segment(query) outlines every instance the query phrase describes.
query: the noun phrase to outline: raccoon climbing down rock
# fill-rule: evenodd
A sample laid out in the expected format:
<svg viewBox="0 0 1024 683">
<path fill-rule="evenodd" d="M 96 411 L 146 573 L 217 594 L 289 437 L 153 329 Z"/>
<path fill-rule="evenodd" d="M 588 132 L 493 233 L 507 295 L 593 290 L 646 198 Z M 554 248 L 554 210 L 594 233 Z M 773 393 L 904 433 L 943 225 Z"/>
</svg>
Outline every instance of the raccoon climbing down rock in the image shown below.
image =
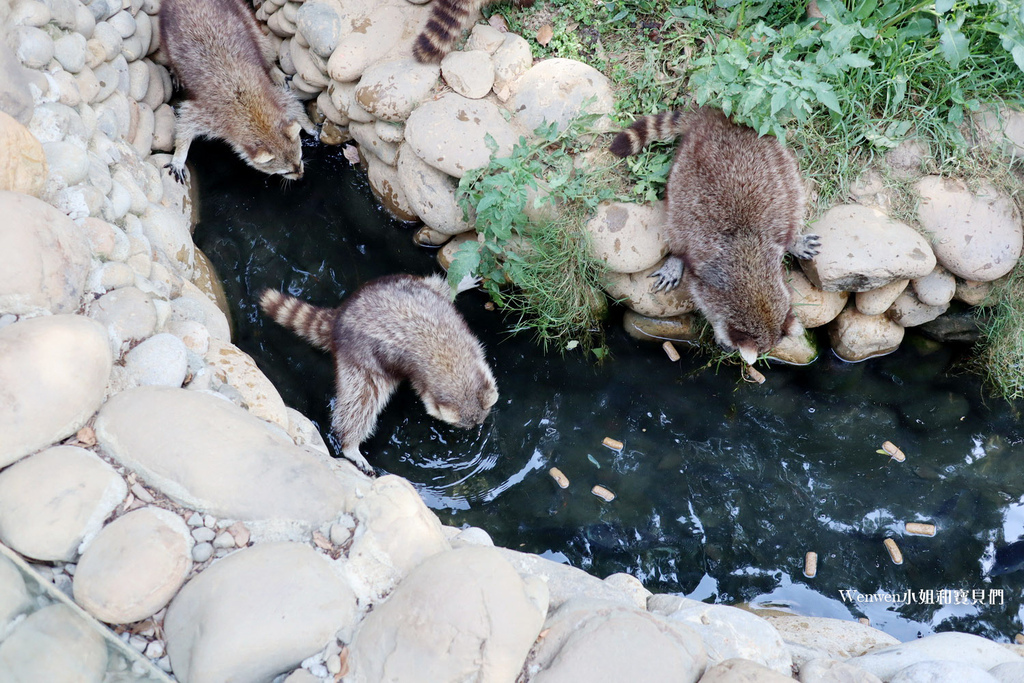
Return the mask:
<svg viewBox="0 0 1024 683">
<path fill-rule="evenodd" d="M 366 283 L 336 308 L 320 308 L 273 290 L 264 290 L 259 304 L 270 318 L 334 356 L 336 372 L 336 397 L 331 427 L 342 444 L 343 456 L 372 476 L 373 469 L 359 451 L 359 444 L 373 433 L 379 414 L 400 382 L 408 379 L 431 416 L 463 429 L 482 424 L 498 397 L 495 380 L 483 354 L 483 348 L 450 300 L 450 288 L 441 276 L 390 275 Z"/>
<path fill-rule="evenodd" d="M 301 178 L 303 170 L 299 130 L 315 131 L 298 100 L 283 85 L 284 75 L 276 68 L 271 76 L 276 51 L 269 39 L 261 33 L 250 8 L 240 0 L 163 0 L 159 13 L 162 48 L 178 83 L 184 89 L 186 100 L 177 106 L 175 149 L 169 168 L 179 182 L 184 182 L 184 165 L 192 139 L 201 136 L 223 139 L 252 167 L 269 174 L 279 174 L 289 179 Z"/>
<path fill-rule="evenodd" d="M 412 52 L 420 63 L 438 63 L 449 53 L 463 32 L 468 28 L 473 16 L 481 7 L 500 1 L 498 0 L 434 0 L 428 20 L 424 28 L 415 41 Z M 514 5 L 520 7 L 531 7 L 535 0 L 512 0 Z"/>
<path fill-rule="evenodd" d="M 640 119 L 614 139 L 610 150 L 620 157 L 636 153 L 650 141 L 681 138 L 666 188 L 666 224 L 663 231 L 671 256 L 653 276 L 658 279 L 654 290 L 671 289 L 682 283 L 714 329 L 716 341 L 726 349 L 736 350 L 748 364 L 778 344 L 783 335 L 802 334 L 803 328 L 792 313 L 790 294 L 782 261 L 787 250 L 802 260 L 815 256 L 821 243 L 816 235 L 801 235 L 805 203 L 803 185 L 794 155 L 774 137 L 759 137 L 753 129 L 732 123 L 721 111 L 702 107 L 692 113 L 666 112 Z"/>
</svg>

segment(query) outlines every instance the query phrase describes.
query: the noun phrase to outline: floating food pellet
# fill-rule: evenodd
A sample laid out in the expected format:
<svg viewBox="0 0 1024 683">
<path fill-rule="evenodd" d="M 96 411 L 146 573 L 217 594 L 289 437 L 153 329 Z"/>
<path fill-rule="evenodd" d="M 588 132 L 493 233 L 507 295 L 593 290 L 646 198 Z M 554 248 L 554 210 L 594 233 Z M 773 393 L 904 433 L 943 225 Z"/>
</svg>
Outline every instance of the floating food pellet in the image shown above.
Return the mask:
<svg viewBox="0 0 1024 683">
<path fill-rule="evenodd" d="M 808 578 L 814 578 L 817 570 L 817 556 L 816 552 L 810 551 L 805 554 L 804 575 Z"/>
<path fill-rule="evenodd" d="M 749 365 L 743 365 L 743 377 L 745 381 L 752 383 L 763 384 L 766 380 L 765 376 L 755 368 Z"/>
<path fill-rule="evenodd" d="M 862 617 L 858 619 L 859 623 L 864 624 L 862 625 L 870 626 L 870 619 L 866 617 Z"/>
<path fill-rule="evenodd" d="M 617 440 L 607 437 L 603 438 L 603 445 L 614 450 L 619 451 L 623 450 L 623 443 Z"/>
<path fill-rule="evenodd" d="M 1024 645 L 1024 634 L 1019 633 L 1015 635 L 1014 642 L 1019 645 Z"/>
<path fill-rule="evenodd" d="M 564 489 L 569 486 L 569 481 L 567 477 L 556 467 L 552 467 L 549 471 L 550 476 L 554 479 L 560 488 Z"/>
<path fill-rule="evenodd" d="M 885 538 L 884 544 L 894 564 L 899 565 L 903 564 L 903 556 L 895 541 L 891 538 Z"/>
<path fill-rule="evenodd" d="M 612 502 L 615 498 L 615 494 L 608 489 L 604 487 L 599 485 L 595 485 L 592 489 L 592 493 L 607 502 Z"/>
<path fill-rule="evenodd" d="M 906 532 L 909 534 L 927 536 L 931 537 L 935 535 L 936 529 L 935 525 L 926 523 L 906 523 L 905 526 Z"/>
<path fill-rule="evenodd" d="M 662 345 L 662 347 L 669 359 L 674 362 L 680 360 L 680 355 L 671 341 L 665 341 Z"/>
<path fill-rule="evenodd" d="M 905 454 L 896 446 L 891 441 L 885 441 L 882 445 L 882 451 L 898 462 L 904 462 L 906 458 Z"/>
</svg>

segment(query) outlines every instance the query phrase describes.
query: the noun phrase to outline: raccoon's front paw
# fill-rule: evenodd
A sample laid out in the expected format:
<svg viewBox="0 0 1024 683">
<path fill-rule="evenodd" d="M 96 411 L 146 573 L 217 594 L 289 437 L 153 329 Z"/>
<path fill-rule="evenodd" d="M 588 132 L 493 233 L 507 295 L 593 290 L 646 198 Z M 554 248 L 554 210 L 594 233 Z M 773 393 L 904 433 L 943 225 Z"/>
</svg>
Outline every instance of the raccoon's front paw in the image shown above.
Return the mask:
<svg viewBox="0 0 1024 683">
<path fill-rule="evenodd" d="M 374 469 L 357 449 L 349 449 L 342 452 L 342 456 L 354 465 L 363 473 L 372 478 L 376 478 L 377 475 Z"/>
<path fill-rule="evenodd" d="M 817 234 L 804 234 L 797 238 L 790 252 L 799 259 L 804 260 L 811 259 L 819 253 L 821 245 L 820 238 Z"/>
<path fill-rule="evenodd" d="M 270 70 L 269 74 L 273 83 L 278 86 L 284 86 L 290 81 L 290 77 L 285 74 L 279 67 L 273 66 Z"/>
<path fill-rule="evenodd" d="M 164 168 L 168 169 L 172 177 L 180 184 L 185 185 L 185 167 L 176 165 L 172 162 L 165 164 Z"/>
<path fill-rule="evenodd" d="M 676 288 L 680 283 L 682 276 L 683 265 L 681 260 L 676 257 L 670 257 L 659 270 L 652 273 L 649 277 L 657 279 L 652 289 L 653 292 L 668 291 Z"/>
</svg>

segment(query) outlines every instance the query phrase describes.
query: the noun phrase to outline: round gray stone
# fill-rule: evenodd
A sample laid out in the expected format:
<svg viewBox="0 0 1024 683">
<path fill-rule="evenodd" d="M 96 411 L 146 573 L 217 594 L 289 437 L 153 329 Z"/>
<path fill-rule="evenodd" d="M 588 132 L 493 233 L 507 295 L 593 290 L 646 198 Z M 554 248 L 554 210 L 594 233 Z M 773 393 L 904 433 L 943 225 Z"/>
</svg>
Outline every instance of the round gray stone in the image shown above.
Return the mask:
<svg viewBox="0 0 1024 683">
<path fill-rule="evenodd" d="M 187 372 L 187 350 L 182 340 L 170 333 L 159 333 L 145 340 L 125 355 L 125 369 L 134 384 L 138 386 L 158 386 L 181 387 Z"/>
<path fill-rule="evenodd" d="M 363 109 L 379 119 L 392 122 L 405 121 L 416 106 L 426 98 L 433 88 L 439 75 L 439 66 L 432 64 L 422 64 L 410 58 L 385 62 L 371 66 L 364 72 L 355 91 L 355 101 Z"/>
<path fill-rule="evenodd" d="M 88 308 L 88 316 L 105 326 L 111 343 L 115 349 L 119 349 L 124 343 L 146 339 L 156 331 L 157 315 L 151 296 L 134 287 L 126 287 L 106 293 Z"/>
<path fill-rule="evenodd" d="M 520 136 L 505 119 L 498 107 L 487 100 L 471 100 L 454 93 L 448 93 L 438 99 L 426 102 L 413 111 L 406 124 L 406 140 L 418 156 L 429 165 L 459 179 L 469 170 L 487 166 L 492 154 L 484 138 L 489 134 L 497 144 L 496 157 L 508 157 Z"/>
<path fill-rule="evenodd" d="M 267 681 L 298 666 L 301 661 L 321 651 L 339 629 L 351 629 L 358 617 L 356 598 L 349 585 L 336 575 L 327 560 L 308 546 L 296 543 L 265 543 L 238 551 L 218 561 L 190 581 L 171 602 L 164 622 L 169 656 L 175 675 L 182 681 Z"/>
<path fill-rule="evenodd" d="M 160 508 L 148 507 L 129 512 L 103 528 L 86 548 L 77 565 L 73 584 L 74 600 L 91 614 L 102 621 L 113 624 L 137 622 L 153 615 L 168 603 L 184 582 L 192 566 L 190 553 L 193 545 L 186 524 L 179 516 Z"/>
<path fill-rule="evenodd" d="M 288 520 L 318 525 L 333 519 L 347 506 L 349 494 L 342 480 L 319 458 L 293 444 L 286 434 L 268 428 L 267 423 L 229 402 L 204 393 L 164 387 L 140 387 L 116 395 L 105 404 L 95 422 L 95 432 L 105 452 L 141 475 L 148 483 L 181 504 L 225 518 L 240 520 Z"/>
<path fill-rule="evenodd" d="M 0 670 L 11 683 L 31 683 L 47 681 L 77 683 L 99 683 L 103 680 L 107 666 L 107 647 L 98 631 L 66 605 L 54 603 L 30 615 L 0 644 Z"/>
<path fill-rule="evenodd" d="M 43 147 L 50 173 L 51 180 L 55 180 L 62 187 L 75 185 L 84 181 L 88 177 L 90 166 L 89 156 L 84 146 L 62 141 L 44 143 Z"/>
<path fill-rule="evenodd" d="M 494 82 L 494 66 L 489 53 L 483 50 L 450 52 L 441 62 L 441 73 L 445 81 L 456 93 L 471 99 L 478 99 L 484 97 L 490 92 Z"/>
<path fill-rule="evenodd" d="M 582 114 L 600 114 L 604 116 L 595 123 L 596 130 L 611 130 L 611 121 L 606 117 L 615 111 L 611 80 L 592 67 L 574 60 L 557 58 L 541 61 L 515 81 L 511 87 L 512 97 L 508 105 L 518 123 L 525 129 L 531 132 L 543 124 L 556 123 L 559 129 L 564 130 L 572 119 Z M 584 106 L 588 100 L 594 100 L 589 104 Z"/>
<path fill-rule="evenodd" d="M 324 59 L 329 59 L 335 48 L 342 33 L 342 26 L 336 5 L 326 0 L 311 0 L 302 4 L 296 14 L 296 29 L 305 39 L 312 51 Z"/>
<path fill-rule="evenodd" d="M 109 347 L 102 326 L 82 316 L 59 315 L 41 318 L 23 319 L 0 330 L 0 468 L 74 433 L 85 424 L 101 404 L 112 365 Z"/>
<path fill-rule="evenodd" d="M 79 33 L 69 33 L 56 40 L 54 44 L 54 56 L 64 69 L 73 74 L 77 74 L 85 67 L 86 49 L 86 38 Z"/>
<path fill-rule="evenodd" d="M 84 538 L 97 532 L 105 520 L 128 494 L 125 482 L 109 465 L 87 450 L 70 446 L 57 446 L 31 456 L 0 472 L 0 540 L 23 555 L 39 561 L 71 561 L 77 555 L 79 546 Z"/>
<path fill-rule="evenodd" d="M 0 213 L 4 218 L 0 223 L 0 254 L 4 254 L 4 264 L 0 271 L 0 313 L 26 314 L 47 311 L 54 313 L 68 313 L 78 309 L 85 287 L 91 263 L 89 243 L 75 223 L 57 209 L 34 197 L 14 192 L 0 191 Z"/>
</svg>

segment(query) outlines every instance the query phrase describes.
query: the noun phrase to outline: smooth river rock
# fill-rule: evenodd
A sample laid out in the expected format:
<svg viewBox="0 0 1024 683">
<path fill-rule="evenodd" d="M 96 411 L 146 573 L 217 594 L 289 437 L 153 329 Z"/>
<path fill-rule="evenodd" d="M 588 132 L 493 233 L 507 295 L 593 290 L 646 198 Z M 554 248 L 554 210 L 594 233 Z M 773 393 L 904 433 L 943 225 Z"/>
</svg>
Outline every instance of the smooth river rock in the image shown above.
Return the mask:
<svg viewBox="0 0 1024 683">
<path fill-rule="evenodd" d="M 21 314 L 48 311 L 54 313 L 69 313 L 79 309 L 90 267 L 90 247 L 87 239 L 73 221 L 62 212 L 34 197 L 15 192 L 0 191 L 0 239 L 0 252 L 5 260 L 0 272 L 0 314 L 7 313 Z"/>
<path fill-rule="evenodd" d="M 836 292 L 827 292 L 817 288 L 810 282 L 801 270 L 794 269 L 788 272 L 785 277 L 792 297 L 792 307 L 794 315 L 798 318 L 805 329 L 811 329 L 822 326 L 834 320 L 845 307 L 849 297 L 849 293 L 844 291 Z"/>
<path fill-rule="evenodd" d="M 355 90 L 355 100 L 364 110 L 385 121 L 396 122 L 406 121 L 413 109 L 428 96 L 437 80 L 440 68 L 434 64 L 422 64 L 411 58 L 407 58 L 374 65 L 366 70 Z"/>
<path fill-rule="evenodd" d="M 714 666 L 710 667 L 700 679 L 701 683 L 787 683 L 793 680 L 790 675 L 783 675 L 753 661 L 741 658 L 732 658 Z"/>
<path fill-rule="evenodd" d="M 604 287 L 610 297 L 640 315 L 658 318 L 673 317 L 694 311 L 696 307 L 685 287 L 680 286 L 670 290 L 652 291 L 657 281 L 650 277 L 664 264 L 664 258 L 648 268 L 635 273 L 623 273 L 609 272 L 605 274 Z"/>
<path fill-rule="evenodd" d="M 494 66 L 489 53 L 483 50 L 454 51 L 443 58 L 440 66 L 442 75 L 445 81 L 456 93 L 471 99 L 478 99 L 484 97 L 490 92 L 494 82 Z"/>
<path fill-rule="evenodd" d="M 936 661 L 965 664 L 986 669 L 1003 663 L 1020 661 L 1019 657 L 1003 646 L 982 637 L 964 633 L 944 632 L 908 642 L 873 650 L 861 656 L 850 659 L 848 663 L 871 673 L 887 682 L 901 670 L 916 663 Z"/>
<path fill-rule="evenodd" d="M 880 315 L 886 312 L 905 290 L 910 280 L 900 279 L 870 290 L 857 292 L 855 296 L 856 309 L 865 316 L 873 316 Z"/>
<path fill-rule="evenodd" d="M 107 662 L 107 647 L 98 631 L 66 605 L 52 604 L 28 615 L 0 645 L 0 670 L 4 675 L 5 683 L 40 683 L 47 681 L 66 683 L 100 683 L 104 678 Z"/>
<path fill-rule="evenodd" d="M 413 111 L 406 124 L 405 136 L 415 153 L 428 164 L 456 178 L 461 178 L 468 170 L 485 167 L 493 154 L 485 142 L 485 136 L 491 136 L 496 144 L 495 157 L 508 157 L 520 136 L 506 120 L 497 106 L 487 100 L 470 100 L 453 92 L 424 103 Z"/>
<path fill-rule="evenodd" d="M 348 490 L 327 464 L 242 409 L 214 395 L 164 387 L 139 387 L 113 396 L 101 410 L 95 425 L 96 435 L 105 452 L 140 474 L 151 485 L 180 504 L 230 520 L 291 520 L 317 526 L 335 517 L 346 505 Z"/>
<path fill-rule="evenodd" d="M 403 188 L 405 196 L 411 210 L 424 224 L 437 231 L 446 235 L 456 235 L 472 229 L 472 225 L 463 218 L 463 210 L 456 200 L 457 180 L 423 161 L 408 143 L 403 142 L 398 150 L 397 167 L 398 180 Z"/>
<path fill-rule="evenodd" d="M 813 259 L 799 261 L 803 270 L 814 285 L 825 291 L 864 291 L 877 288 L 895 280 L 922 277 L 932 272 L 937 260 L 926 239 L 910 227 L 892 219 L 878 209 L 856 205 L 843 205 L 834 207 L 807 228 L 821 237 L 820 252 Z"/>
<path fill-rule="evenodd" d="M 28 609 L 33 604 L 20 571 L 14 563 L 5 557 L 0 556 L 0 633 L 6 633 L 8 627 L 12 620 Z"/>
<path fill-rule="evenodd" d="M 792 659 L 779 633 L 764 619 L 739 608 L 710 604 L 666 594 L 658 594 L 648 600 L 648 611 L 693 628 L 702 638 L 710 666 L 738 657 L 760 664 L 787 677 L 791 675 Z"/>
<path fill-rule="evenodd" d="M 851 362 L 861 361 L 874 356 L 883 355 L 896 350 L 903 340 L 905 333 L 904 327 L 894 322 L 884 315 L 866 316 L 853 307 L 845 309 L 829 326 L 828 330 L 833 351 L 842 359 Z"/>
<path fill-rule="evenodd" d="M 586 225 L 590 240 L 591 254 L 608 266 L 609 270 L 618 273 L 637 273 L 657 264 L 669 252 L 660 232 L 665 220 L 664 207 L 662 201 L 651 204 L 635 204 L 615 202 L 603 202 L 598 208 L 595 215 Z"/>
<path fill-rule="evenodd" d="M 184 520 L 172 512 L 156 507 L 147 507 L 129 512 L 104 527 L 86 548 L 78 562 L 73 584 L 74 600 L 97 619 L 112 624 L 136 622 L 153 615 L 167 604 L 184 582 L 192 566 L 190 554 L 193 542 Z"/>
<path fill-rule="evenodd" d="M 387 680 L 393 683 L 460 683 L 464 681 L 514 681 L 541 629 L 548 606 L 548 594 L 544 582 L 531 578 L 524 580 L 495 548 L 468 546 L 433 556 L 418 566 L 395 589 L 386 602 L 377 605 L 361 622 L 351 643 L 349 683 L 376 683 Z"/>
<path fill-rule="evenodd" d="M 971 192 L 963 180 L 928 176 L 917 183 L 916 188 L 921 198 L 918 208 L 918 217 L 925 231 L 930 234 L 931 243 L 939 262 L 953 274 L 966 280 L 985 281 L 995 280 L 1011 271 L 1019 258 L 1024 244 L 1024 227 L 1013 200 L 990 185 L 983 184 L 977 193 Z"/>
<path fill-rule="evenodd" d="M 998 679 L 987 672 L 984 668 L 961 663 L 932 661 L 914 664 L 903 669 L 890 679 L 889 683 L 999 683 Z"/>
<path fill-rule="evenodd" d="M 352 512 L 358 523 L 349 554 L 349 571 L 361 585 L 363 592 L 382 597 L 399 581 L 428 557 L 450 549 L 437 516 L 427 507 L 408 480 L 389 475 L 374 480 L 370 490 L 357 501 Z"/>
<path fill-rule="evenodd" d="M 57 446 L 31 456 L 0 472 L 0 540 L 23 555 L 39 561 L 73 561 L 83 539 L 97 532 L 107 518 L 127 495 L 127 485 L 113 468 L 94 454 L 82 448 L 70 446 Z"/>
<path fill-rule="evenodd" d="M 38 197 L 42 193 L 48 174 L 48 170 L 44 151 L 42 145 L 25 126 L 4 111 L 0 110 L 0 190 L 15 192 Z"/>
<path fill-rule="evenodd" d="M 238 551 L 216 562 L 189 582 L 172 601 L 165 618 L 164 626 L 171 665 L 178 680 L 190 683 L 212 683 L 222 681 L 268 683 L 278 675 L 292 670 L 302 661 L 323 649 L 339 629 L 352 627 L 359 614 L 352 589 L 333 571 L 328 561 L 307 545 L 281 542 L 262 544 Z"/>
<path fill-rule="evenodd" d="M 764 617 L 780 634 L 788 646 L 798 645 L 803 651 L 814 651 L 817 657 L 827 657 L 833 659 L 845 659 L 858 656 L 876 647 L 886 647 L 899 644 L 898 639 L 879 630 L 855 621 L 816 617 L 792 616 L 770 616 Z"/>
<path fill-rule="evenodd" d="M 222 374 L 222 380 L 239 391 L 251 414 L 287 429 L 288 419 L 284 402 L 277 390 L 259 368 L 251 357 L 236 346 L 211 337 L 205 359 L 214 371 Z"/>
<path fill-rule="evenodd" d="M 583 598 L 578 598 L 564 603 L 544 624 L 546 633 L 533 648 L 527 668 L 531 674 L 530 680 L 536 683 L 617 683 L 623 681 L 642 681 L 646 683 L 696 683 L 707 665 L 707 657 L 701 638 L 692 628 L 619 603 Z"/>
<path fill-rule="evenodd" d="M 57 315 L 41 318 L 25 319 L 0 329 L 0 468 L 24 456 L 70 435 L 83 426 L 101 404 L 112 365 L 112 361 L 105 331 L 101 325 L 82 316 Z"/>
<path fill-rule="evenodd" d="M 618 603 L 627 606 L 634 606 L 634 598 L 629 594 L 577 568 L 540 557 L 535 555 L 498 547 L 498 551 L 516 570 L 521 575 L 534 577 L 543 581 L 548 587 L 549 601 L 551 609 L 556 609 L 569 600 L 575 598 L 585 598 Z"/>
<path fill-rule="evenodd" d="M 614 110 L 614 101 L 611 81 L 595 68 L 575 60 L 559 58 L 552 58 L 539 62 L 511 84 L 512 97 L 507 104 L 518 124 L 531 133 L 541 125 L 556 123 L 559 130 L 564 130 L 574 118 L 582 114 L 604 114 L 594 125 L 595 130 L 602 131 L 610 130 L 611 123 L 608 117 Z"/>
</svg>

